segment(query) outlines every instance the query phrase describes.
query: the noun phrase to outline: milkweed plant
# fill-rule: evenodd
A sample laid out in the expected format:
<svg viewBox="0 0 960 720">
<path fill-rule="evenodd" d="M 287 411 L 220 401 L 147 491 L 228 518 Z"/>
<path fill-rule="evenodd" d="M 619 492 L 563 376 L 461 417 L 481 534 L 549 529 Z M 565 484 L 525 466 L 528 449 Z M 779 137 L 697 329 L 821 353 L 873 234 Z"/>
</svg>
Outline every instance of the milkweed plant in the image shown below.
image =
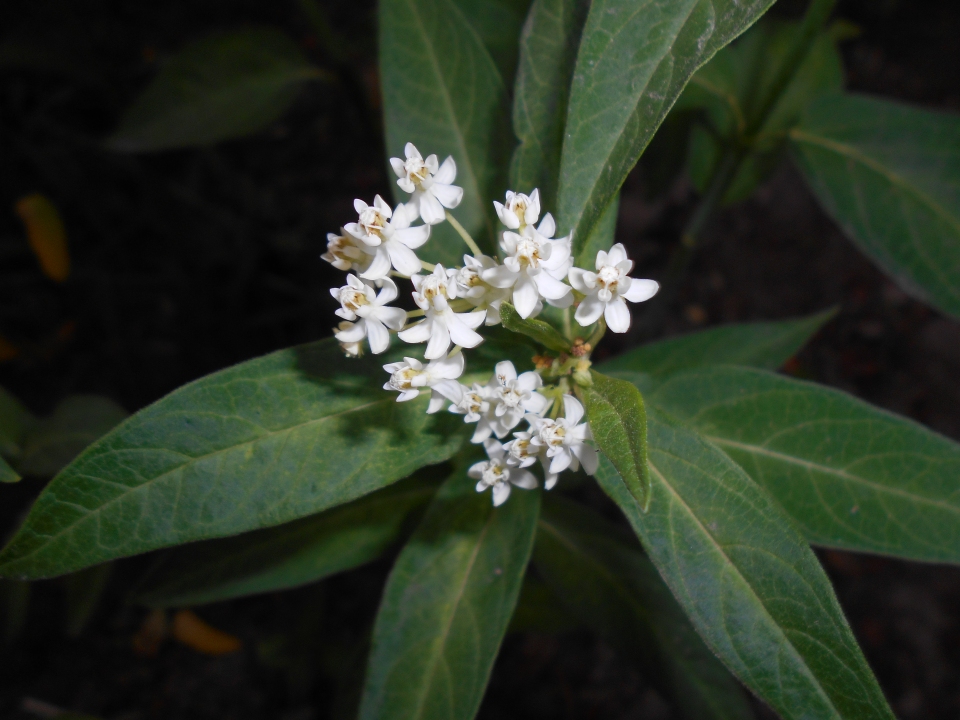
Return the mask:
<svg viewBox="0 0 960 720">
<path fill-rule="evenodd" d="M 751 719 L 758 700 L 786 719 L 894 717 L 811 546 L 946 563 L 960 563 L 960 445 L 912 421 L 878 409 L 843 392 L 776 372 L 835 312 L 791 320 L 728 325 L 662 340 L 662 319 L 716 209 L 746 198 L 777 166 L 790 161 L 849 239 L 906 291 L 955 320 L 960 315 L 960 122 L 956 116 L 844 91 L 839 44 L 853 31 L 832 17 L 832 0 L 813 0 L 798 21 L 760 19 L 774 0 L 516 0 L 379 0 L 380 85 L 392 198 L 356 199 L 356 216 L 328 235 L 322 258 L 342 274 L 330 293 L 337 306 L 332 337 L 251 360 L 192 382 L 130 417 L 85 450 L 50 482 L 0 556 L 0 576 L 28 580 L 60 575 L 156 550 L 156 562 L 132 593 L 137 603 L 153 608 L 184 607 L 305 585 L 389 555 L 393 560 L 375 619 L 356 712 L 361 719 L 468 720 L 477 714 L 501 644 L 509 629 L 537 628 L 558 615 L 603 637 L 687 719 Z M 144 152 L 207 144 L 256 132 L 291 106 L 297 89 L 327 77 L 279 30 L 251 29 L 199 41 L 171 60 L 125 116 L 107 146 L 118 152 Z M 636 267 L 632 239 L 616 233 L 620 187 L 639 160 L 651 185 L 684 171 L 699 197 L 664 272 Z M 644 342 L 612 358 L 602 344 L 613 335 Z M 212 98 L 226 88 L 243 100 L 228 112 Z"/>
</svg>

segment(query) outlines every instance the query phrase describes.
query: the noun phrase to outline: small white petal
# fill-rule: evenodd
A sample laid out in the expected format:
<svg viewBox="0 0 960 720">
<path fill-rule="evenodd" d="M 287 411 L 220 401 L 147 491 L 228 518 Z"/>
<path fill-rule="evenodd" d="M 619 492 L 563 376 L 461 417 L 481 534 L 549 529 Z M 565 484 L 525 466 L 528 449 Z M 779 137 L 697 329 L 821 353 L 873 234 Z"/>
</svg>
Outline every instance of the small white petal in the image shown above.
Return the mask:
<svg viewBox="0 0 960 720">
<path fill-rule="evenodd" d="M 595 289 L 596 283 L 596 274 L 576 267 L 571 267 L 568 272 L 568 279 L 572 287 L 583 294 L 588 294 Z"/>
<path fill-rule="evenodd" d="M 420 215 L 423 220 L 428 226 L 440 223 L 445 220 L 445 212 L 442 205 L 432 192 L 425 192 L 420 198 Z"/>
<path fill-rule="evenodd" d="M 412 250 L 420 247 L 429 239 L 430 233 L 430 225 L 421 225 L 398 230 L 393 234 L 393 239 L 401 243 Z"/>
<path fill-rule="evenodd" d="M 422 263 L 415 253 L 408 247 L 398 242 L 391 242 L 387 244 L 387 252 L 393 266 L 401 275 L 408 276 L 416 275 L 422 268 Z"/>
<path fill-rule="evenodd" d="M 392 266 L 390 257 L 386 248 L 381 245 L 374 254 L 370 265 L 365 272 L 362 273 L 360 277 L 371 280 L 379 280 L 387 277 Z"/>
<path fill-rule="evenodd" d="M 575 319 L 581 326 L 585 327 L 591 325 L 597 321 L 603 313 L 606 305 L 598 299 L 596 295 L 591 295 L 582 300 L 575 314 Z"/>
<path fill-rule="evenodd" d="M 426 342 L 431 338 L 431 327 L 432 323 L 426 321 L 422 321 L 401 332 L 397 335 L 402 341 L 414 344 Z"/>
<path fill-rule="evenodd" d="M 566 394 L 563 397 L 565 418 L 570 426 L 578 425 L 584 414 L 584 409 L 581 403 L 572 395 Z"/>
<path fill-rule="evenodd" d="M 475 347 L 483 341 L 483 337 L 467 326 L 462 319 L 460 315 L 455 314 L 447 320 L 447 325 L 450 339 L 456 344 L 462 347 L 471 348 Z M 480 313 L 479 322 L 482 322 L 485 313 Z"/>
<path fill-rule="evenodd" d="M 608 327 L 612 332 L 619 333 L 624 333 L 630 328 L 630 313 L 625 301 L 621 297 L 616 297 L 611 302 L 607 303 L 604 315 Z"/>
<path fill-rule="evenodd" d="M 538 485 L 536 477 L 528 471 L 520 469 L 513 469 L 511 472 L 510 482 L 516 486 L 525 489 L 535 489 Z"/>
<path fill-rule="evenodd" d="M 367 329 L 367 334 L 372 353 L 379 354 L 383 352 L 389 347 L 390 339 L 390 334 L 384 325 L 378 320 L 371 318 L 366 321 Z"/>
<path fill-rule="evenodd" d="M 493 487 L 493 505 L 497 507 L 503 504 L 509 497 L 511 490 L 511 485 L 508 483 L 503 483 Z"/>
<path fill-rule="evenodd" d="M 458 186 L 448 184 L 444 184 L 436 183 L 431 186 L 431 190 L 436 197 L 443 206 L 449 209 L 456 208 L 462 200 L 463 194 L 463 189 Z"/>
<path fill-rule="evenodd" d="M 653 297 L 659 291 L 659 285 L 655 280 L 630 278 L 631 282 L 628 291 L 622 294 L 622 297 L 632 302 L 643 302 Z"/>
<path fill-rule="evenodd" d="M 447 351 L 450 345 L 450 333 L 445 323 L 439 322 L 433 322 L 432 331 L 423 357 L 431 360 L 441 358 Z"/>
<path fill-rule="evenodd" d="M 525 273 L 520 275 L 513 291 L 513 299 L 515 307 L 519 315 L 525 319 L 531 317 L 539 299 L 539 293 L 536 282 Z"/>
<path fill-rule="evenodd" d="M 597 450 L 590 446 L 582 443 L 574 446 L 573 449 L 583 466 L 585 472 L 589 475 L 594 475 L 598 469 L 599 459 Z"/>
<path fill-rule="evenodd" d="M 503 265 L 484 270 L 481 276 L 482 280 L 497 288 L 506 289 L 514 286 L 518 279 L 518 273 L 511 270 Z"/>
<path fill-rule="evenodd" d="M 433 178 L 435 184 L 447 185 L 451 185 L 456 178 L 457 171 L 455 162 L 452 156 L 448 156 L 443 163 L 435 173 Z"/>
</svg>

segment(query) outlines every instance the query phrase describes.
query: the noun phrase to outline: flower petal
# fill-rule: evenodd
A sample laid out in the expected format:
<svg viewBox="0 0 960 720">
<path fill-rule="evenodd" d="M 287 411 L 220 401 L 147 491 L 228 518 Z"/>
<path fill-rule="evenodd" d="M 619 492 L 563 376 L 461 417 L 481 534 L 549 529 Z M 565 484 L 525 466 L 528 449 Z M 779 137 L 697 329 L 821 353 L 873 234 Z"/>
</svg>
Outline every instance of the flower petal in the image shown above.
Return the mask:
<svg viewBox="0 0 960 720">
<path fill-rule="evenodd" d="M 482 280 L 497 288 L 503 289 L 513 287 L 516 283 L 519 277 L 518 273 L 511 270 L 504 265 L 500 265 L 483 271 L 481 275 Z"/>
<path fill-rule="evenodd" d="M 376 318 L 388 328 L 392 330 L 400 330 L 403 326 L 406 320 L 406 313 L 402 308 L 386 307 L 380 307 L 372 317 Z"/>
<path fill-rule="evenodd" d="M 422 194 L 420 198 L 420 215 L 423 220 L 428 226 L 440 223 L 445 220 L 445 212 L 443 207 L 437 198 L 433 193 L 431 187 L 431 191 L 427 191 Z"/>
<path fill-rule="evenodd" d="M 603 313 L 605 308 L 605 303 L 599 300 L 596 295 L 591 295 L 582 300 L 575 314 L 575 319 L 581 326 L 585 327 L 591 325 L 597 321 Z"/>
<path fill-rule="evenodd" d="M 544 236 L 546 238 L 552 238 L 556 231 L 556 224 L 552 214 L 547 213 L 537 228 L 537 232 Z"/>
<path fill-rule="evenodd" d="M 434 184 L 451 185 L 456 178 L 457 169 L 456 164 L 452 156 L 448 156 L 440 166 L 434 175 Z"/>
<path fill-rule="evenodd" d="M 387 329 L 379 320 L 372 318 L 366 319 L 367 335 L 372 353 L 379 354 L 383 352 L 389 347 L 390 341 L 390 335 Z"/>
<path fill-rule="evenodd" d="M 392 239 L 401 243 L 408 248 L 415 249 L 423 245 L 430 238 L 430 225 L 421 225 L 398 230 L 394 234 Z"/>
<path fill-rule="evenodd" d="M 452 313 L 446 319 L 446 325 L 448 329 L 450 339 L 456 344 L 462 347 L 470 348 L 475 347 L 483 341 L 483 337 L 470 328 L 461 318 L 463 316 Z M 480 314 L 480 319 L 481 323 L 485 314 Z"/>
<path fill-rule="evenodd" d="M 355 324 L 351 323 L 347 323 L 348 327 L 335 333 L 335 337 L 338 341 L 347 343 L 360 342 L 366 335 L 366 321 L 362 320 Z"/>
<path fill-rule="evenodd" d="M 598 468 L 599 460 L 597 450 L 591 446 L 581 443 L 573 446 L 572 449 L 582 464 L 585 472 L 589 475 L 594 475 Z"/>
<path fill-rule="evenodd" d="M 511 361 L 506 360 L 497 363 L 495 366 L 494 373 L 499 383 L 506 384 L 518 378 L 518 377 L 515 367 Z"/>
<path fill-rule="evenodd" d="M 525 273 L 520 273 L 517 282 L 514 287 L 513 296 L 514 305 L 519 315 L 525 319 L 531 316 L 535 309 L 539 299 L 539 293 L 537 284 L 530 276 Z"/>
<path fill-rule="evenodd" d="M 569 426 L 575 426 L 579 424 L 584 414 L 584 409 L 582 404 L 572 395 L 566 394 L 563 396 L 564 408 L 564 416 Z"/>
<path fill-rule="evenodd" d="M 596 286 L 596 274 L 592 272 L 575 267 L 571 267 L 568 272 L 568 279 L 572 287 L 583 294 L 589 294 Z"/>
<path fill-rule="evenodd" d="M 428 341 L 432 334 L 432 322 L 424 320 L 397 334 L 401 340 L 405 342 L 414 344 L 421 343 Z"/>
<path fill-rule="evenodd" d="M 415 253 L 409 247 L 396 241 L 391 241 L 385 244 L 393 267 L 402 275 L 410 277 L 417 274 L 422 268 L 422 263 Z"/>
<path fill-rule="evenodd" d="M 571 287 L 563 283 L 547 273 L 538 273 L 535 277 L 535 281 L 539 292 L 541 296 L 548 300 L 558 300 L 571 293 Z"/>
<path fill-rule="evenodd" d="M 431 190 L 436 197 L 443 206 L 450 209 L 456 208 L 461 202 L 463 195 L 463 189 L 458 186 L 448 184 L 436 183 L 431 186 Z"/>
<path fill-rule="evenodd" d="M 627 292 L 622 294 L 622 297 L 632 302 L 643 302 L 653 297 L 659 291 L 659 285 L 655 280 L 631 278 L 630 286 Z"/>
<path fill-rule="evenodd" d="M 496 507 L 502 505 L 508 498 L 510 494 L 512 486 L 508 483 L 502 483 L 493 487 L 493 505 Z"/>
<path fill-rule="evenodd" d="M 446 353 L 450 343 L 450 334 L 445 322 L 434 322 L 425 352 L 424 357 L 431 360 L 440 358 Z"/>
<path fill-rule="evenodd" d="M 624 333 L 630 328 L 630 313 L 625 301 L 621 297 L 616 297 L 610 302 L 606 304 L 604 315 L 608 327 L 612 332 L 619 333 Z"/>
<path fill-rule="evenodd" d="M 392 266 L 390 257 L 386 248 L 381 245 L 374 254 L 370 265 L 365 272 L 361 274 L 362 279 L 377 280 L 387 277 Z"/>
</svg>

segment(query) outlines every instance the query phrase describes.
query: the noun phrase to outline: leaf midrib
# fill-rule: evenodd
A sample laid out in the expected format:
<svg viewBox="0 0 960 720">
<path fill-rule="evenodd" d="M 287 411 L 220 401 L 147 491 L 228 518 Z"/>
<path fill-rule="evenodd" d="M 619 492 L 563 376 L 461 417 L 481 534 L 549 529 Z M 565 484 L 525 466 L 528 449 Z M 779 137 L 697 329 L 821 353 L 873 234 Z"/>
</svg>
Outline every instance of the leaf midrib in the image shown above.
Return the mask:
<svg viewBox="0 0 960 720">
<path fill-rule="evenodd" d="M 122 485 L 128 488 L 128 492 L 121 493 L 98 507 L 88 510 L 84 515 L 52 535 L 36 535 L 45 538 L 43 543 L 24 555 L 8 560 L 0 562 L 0 568 L 11 563 L 21 563 L 40 552 L 61 537 L 92 516 L 100 513 L 114 504 L 143 490 L 151 488 L 153 484 L 202 460 L 221 455 L 257 443 L 274 436 L 304 428 L 316 423 L 320 423 L 390 401 L 389 399 L 381 399 L 337 413 L 268 432 L 254 439 L 219 449 L 202 455 L 191 457 L 191 459 L 173 468 L 153 477 L 134 487 L 127 486 L 112 480 L 91 475 L 81 474 L 85 478 L 96 481 Z M 97 455 L 97 457 L 123 452 L 171 452 L 166 448 L 132 447 L 119 450 L 111 450 Z M 62 502 L 54 496 L 54 502 L 58 503 Z M 1 560 L 5 553 L 0 553 Z"/>
<path fill-rule="evenodd" d="M 789 639 L 781 626 L 772 616 L 762 600 L 757 594 L 752 585 L 743 575 L 740 569 L 729 557 L 726 552 L 707 529 L 685 501 L 666 479 L 653 462 L 652 458 L 648 457 L 648 464 L 651 470 L 660 480 L 663 485 L 683 508 L 720 555 L 747 589 L 764 615 L 781 638 L 785 646 L 789 647 L 791 652 L 813 683 L 818 692 L 834 712 L 836 718 L 843 719 L 831 698 L 823 687 L 819 679 L 812 671 L 804 658 Z M 685 593 L 689 596 L 691 591 L 684 584 Z"/>
<path fill-rule="evenodd" d="M 911 493 L 902 489 L 886 485 L 860 476 L 854 475 L 842 469 L 821 464 L 795 456 L 788 455 L 762 446 L 739 442 L 726 438 L 710 435 L 702 435 L 707 440 L 718 445 L 731 447 L 801 467 L 814 472 L 837 476 L 853 483 L 864 485 L 878 492 L 882 492 L 908 499 L 915 502 L 928 504 L 950 512 L 960 516 L 960 507 L 920 495 Z"/>
</svg>

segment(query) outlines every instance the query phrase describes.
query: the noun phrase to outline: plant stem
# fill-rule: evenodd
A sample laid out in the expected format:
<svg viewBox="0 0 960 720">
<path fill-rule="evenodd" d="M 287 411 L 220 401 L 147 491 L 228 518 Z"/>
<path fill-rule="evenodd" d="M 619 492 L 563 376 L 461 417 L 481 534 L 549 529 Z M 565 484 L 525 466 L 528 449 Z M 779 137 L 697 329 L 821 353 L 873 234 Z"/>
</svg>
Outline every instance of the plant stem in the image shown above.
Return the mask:
<svg viewBox="0 0 960 720">
<path fill-rule="evenodd" d="M 662 285 L 664 289 L 642 323 L 636 328 L 649 334 L 658 329 L 678 292 L 680 282 L 698 245 L 705 226 L 723 199 L 751 151 L 751 144 L 804 61 L 814 40 L 828 19 L 836 4 L 836 0 L 811 0 L 801 23 L 800 33 L 764 94 L 758 99 L 757 112 L 753 113 L 740 139 L 726 149 L 714 172 L 708 187 L 681 234 L 680 242 L 669 260 Z"/>
<path fill-rule="evenodd" d="M 454 217 L 449 211 L 446 211 L 446 218 L 461 237 L 475 256 L 478 256 L 483 254 L 479 247 L 474 240 L 458 221 Z"/>
<path fill-rule="evenodd" d="M 422 309 L 418 309 L 414 310 L 406 311 L 406 317 L 408 318 L 421 317 L 425 315 L 425 311 Z"/>
<path fill-rule="evenodd" d="M 591 350 L 596 348 L 597 345 L 604 335 L 606 331 L 606 326 L 605 319 L 601 317 L 597 328 L 587 341 L 587 344 L 591 345 Z"/>
<path fill-rule="evenodd" d="M 564 308 L 562 319 L 564 336 L 569 340 L 573 340 L 572 334 L 571 311 L 571 307 Z"/>
</svg>

